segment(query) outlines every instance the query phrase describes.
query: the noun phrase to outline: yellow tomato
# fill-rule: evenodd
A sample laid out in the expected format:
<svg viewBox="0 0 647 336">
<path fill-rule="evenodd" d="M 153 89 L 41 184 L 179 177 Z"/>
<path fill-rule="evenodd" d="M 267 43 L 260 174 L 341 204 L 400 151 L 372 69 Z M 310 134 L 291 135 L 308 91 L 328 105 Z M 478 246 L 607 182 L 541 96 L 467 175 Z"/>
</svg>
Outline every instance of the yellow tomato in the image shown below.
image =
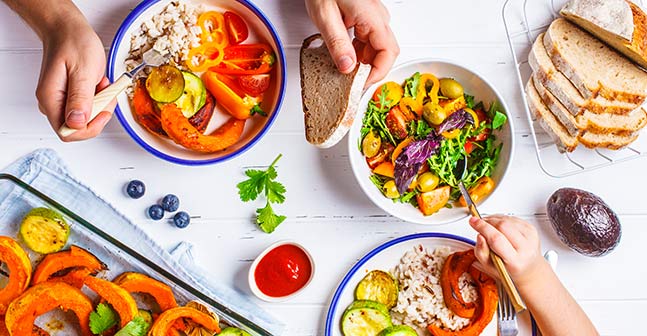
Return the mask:
<svg viewBox="0 0 647 336">
<path fill-rule="evenodd" d="M 403 89 L 401 85 L 395 82 L 391 81 L 384 84 L 377 88 L 372 98 L 376 102 L 378 106 L 381 100 L 380 97 L 384 91 L 386 103 L 388 108 L 392 107 L 399 103 L 402 98 L 404 93 Z"/>
</svg>

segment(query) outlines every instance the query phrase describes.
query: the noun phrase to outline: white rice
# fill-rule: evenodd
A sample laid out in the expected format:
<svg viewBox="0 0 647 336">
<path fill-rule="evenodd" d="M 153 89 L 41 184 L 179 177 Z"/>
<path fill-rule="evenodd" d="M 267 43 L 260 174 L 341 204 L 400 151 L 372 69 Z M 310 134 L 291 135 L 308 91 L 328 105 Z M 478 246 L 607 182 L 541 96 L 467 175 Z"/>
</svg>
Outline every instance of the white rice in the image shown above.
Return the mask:
<svg viewBox="0 0 647 336">
<path fill-rule="evenodd" d="M 431 251 L 420 245 L 407 252 L 401 259 L 399 264 L 390 272 L 398 280 L 400 289 L 397 305 L 391 310 L 394 323 L 407 325 L 417 330 L 419 335 L 430 335 L 426 328 L 429 324 L 433 324 L 454 330 L 460 329 L 466 326 L 470 320 L 456 315 L 445 305 L 440 280 L 441 271 L 446 259 L 453 252 L 447 247 L 441 247 Z M 465 301 L 471 302 L 477 299 L 478 295 L 471 276 L 466 273 L 459 280 L 459 287 Z"/>
<path fill-rule="evenodd" d="M 153 16 L 150 20 L 143 22 L 139 28 L 132 33 L 129 55 L 125 62 L 128 72 L 142 62 L 142 55 L 151 48 L 163 54 L 170 53 L 172 63 L 178 67 L 183 68 L 190 49 L 201 44 L 200 38 L 201 30 L 197 25 L 197 20 L 200 13 L 204 11 L 201 5 L 199 6 L 179 1 L 172 1 L 159 13 Z"/>
</svg>

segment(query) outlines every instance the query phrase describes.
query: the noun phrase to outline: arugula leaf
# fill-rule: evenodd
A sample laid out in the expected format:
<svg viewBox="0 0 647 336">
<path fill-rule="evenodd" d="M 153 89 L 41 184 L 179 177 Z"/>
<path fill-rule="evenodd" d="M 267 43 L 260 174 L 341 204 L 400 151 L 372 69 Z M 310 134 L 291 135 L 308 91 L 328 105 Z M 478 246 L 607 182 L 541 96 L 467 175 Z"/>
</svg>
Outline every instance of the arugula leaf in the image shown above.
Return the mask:
<svg viewBox="0 0 647 336">
<path fill-rule="evenodd" d="M 145 336 L 150 328 L 150 324 L 145 321 L 141 316 L 137 316 L 128 323 L 120 330 L 114 336 Z"/>
<path fill-rule="evenodd" d="M 421 76 L 419 72 L 416 72 L 413 76 L 405 80 L 404 96 L 407 97 L 411 97 L 415 99 L 416 99 L 417 95 L 417 91 L 419 84 L 420 78 Z"/>
<path fill-rule="evenodd" d="M 265 207 L 257 209 L 257 223 L 262 230 L 267 233 L 272 233 L 286 218 L 286 216 L 276 215 L 273 210 L 269 201 L 269 199 Z"/>
<path fill-rule="evenodd" d="M 410 134 L 413 134 L 416 140 L 421 140 L 427 138 L 427 137 L 431 132 L 433 130 L 426 121 L 422 120 L 417 120 L 419 121 L 412 121 L 410 125 Z"/>
<path fill-rule="evenodd" d="M 89 319 L 90 328 L 93 334 L 98 335 L 106 331 L 116 325 L 118 321 L 118 316 L 114 310 L 106 304 L 101 303 L 96 306 L 95 311 L 91 312 Z"/>
<path fill-rule="evenodd" d="M 492 121 L 492 128 L 496 130 L 497 129 L 501 128 L 505 123 L 507 120 L 507 116 L 504 114 L 498 111 L 496 111 Z"/>
<path fill-rule="evenodd" d="M 274 231 L 278 225 L 282 223 L 287 217 L 275 215 L 270 203 L 284 203 L 286 190 L 284 185 L 275 180 L 278 175 L 275 166 L 283 154 L 279 154 L 269 167 L 265 170 L 249 169 L 244 173 L 250 178 L 241 182 L 237 185 L 239 195 L 241 200 L 245 202 L 256 200 L 262 192 L 265 196 L 267 202 L 265 207 L 257 209 L 257 223 L 264 232 L 270 233 Z"/>
<path fill-rule="evenodd" d="M 371 99 L 368 104 L 367 110 L 362 121 L 363 126 L 362 131 L 364 135 L 371 131 L 375 131 L 379 134 L 381 138 L 386 139 L 395 145 L 397 143 L 386 125 L 386 115 L 389 110 L 388 106 L 390 105 L 391 101 L 387 99 L 388 93 L 387 87 L 383 85 L 378 96 L 379 103 Z"/>
<path fill-rule="evenodd" d="M 464 99 L 465 97 L 466 104 L 468 108 L 473 109 L 475 106 L 475 97 L 467 94 L 464 94 Z"/>
</svg>

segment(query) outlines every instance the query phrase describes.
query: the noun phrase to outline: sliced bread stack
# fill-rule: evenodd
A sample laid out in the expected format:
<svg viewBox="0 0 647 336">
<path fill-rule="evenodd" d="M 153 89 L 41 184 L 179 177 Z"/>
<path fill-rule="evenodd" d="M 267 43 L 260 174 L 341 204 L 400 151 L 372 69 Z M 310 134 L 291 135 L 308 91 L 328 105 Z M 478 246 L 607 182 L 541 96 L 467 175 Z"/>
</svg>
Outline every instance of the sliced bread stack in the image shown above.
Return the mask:
<svg viewBox="0 0 647 336">
<path fill-rule="evenodd" d="M 628 59 L 585 31 L 564 19 L 558 18 L 550 26 L 545 34 L 541 34 L 533 45 L 529 57 L 529 63 L 533 71 L 533 75 L 526 88 L 529 107 L 538 123 L 555 141 L 560 151 L 573 151 L 580 144 L 590 148 L 620 149 L 630 144 L 637 139 L 639 131 L 647 125 L 647 111 L 641 107 L 647 97 L 647 74 Z M 564 9 L 576 2 L 595 3 L 599 0 L 573 0 Z M 631 32 L 623 32 L 627 36 Z"/>
</svg>

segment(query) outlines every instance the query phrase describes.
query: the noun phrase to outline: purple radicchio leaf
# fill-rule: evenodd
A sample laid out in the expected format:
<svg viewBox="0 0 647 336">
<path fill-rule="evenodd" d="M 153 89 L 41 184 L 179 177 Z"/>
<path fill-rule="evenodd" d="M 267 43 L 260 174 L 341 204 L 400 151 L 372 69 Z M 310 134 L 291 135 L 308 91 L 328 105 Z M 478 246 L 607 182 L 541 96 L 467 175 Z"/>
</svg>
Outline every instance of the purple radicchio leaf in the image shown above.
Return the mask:
<svg viewBox="0 0 647 336">
<path fill-rule="evenodd" d="M 461 129 L 468 123 L 474 125 L 474 119 L 472 115 L 463 109 L 455 112 L 450 115 L 439 127 L 438 134 L 442 134 L 444 132 L 448 131 L 452 131 L 456 129 Z"/>
<path fill-rule="evenodd" d="M 415 177 L 421 166 L 427 159 L 436 153 L 441 143 L 441 138 L 433 132 L 423 140 L 413 142 L 406 147 L 400 155 L 396 159 L 394 173 L 396 186 L 400 194 L 404 194 Z"/>
</svg>

